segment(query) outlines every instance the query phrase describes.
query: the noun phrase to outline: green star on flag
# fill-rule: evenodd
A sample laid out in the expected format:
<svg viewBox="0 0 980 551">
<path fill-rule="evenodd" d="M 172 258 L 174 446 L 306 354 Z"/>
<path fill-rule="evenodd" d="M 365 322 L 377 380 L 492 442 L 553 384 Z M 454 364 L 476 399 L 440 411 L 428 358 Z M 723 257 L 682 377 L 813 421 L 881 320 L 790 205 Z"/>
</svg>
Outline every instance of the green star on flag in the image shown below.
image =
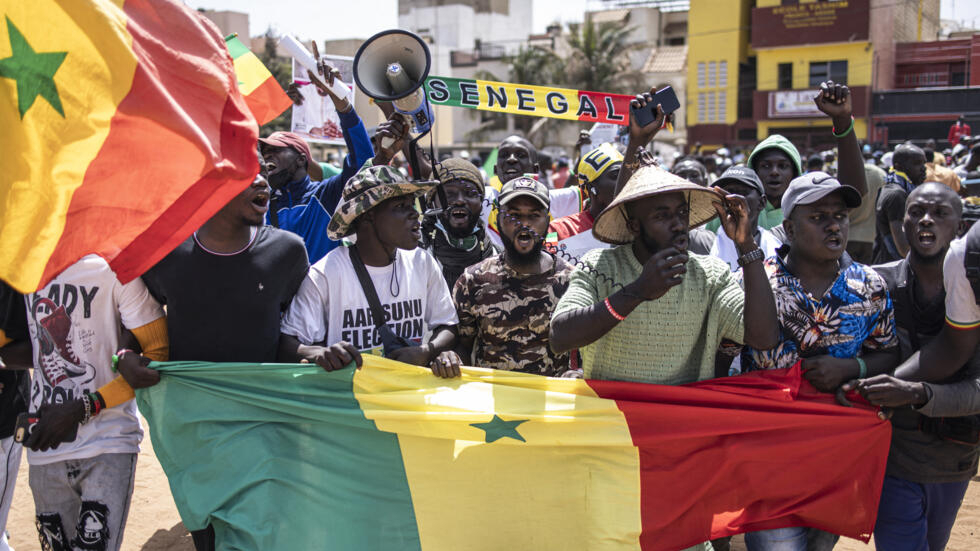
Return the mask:
<svg viewBox="0 0 980 551">
<path fill-rule="evenodd" d="M 21 120 L 39 95 L 43 98 L 63 117 L 65 116 L 59 95 L 53 78 L 65 59 L 67 52 L 58 52 L 36 53 L 22 34 L 7 16 L 6 20 L 12 56 L 0 60 L 0 77 L 10 78 L 16 81 L 18 104 Z"/>
<path fill-rule="evenodd" d="M 476 423 L 469 425 L 486 432 L 485 442 L 490 443 L 506 437 L 521 441 L 526 442 L 525 438 L 517 431 L 516 427 L 521 424 L 528 421 L 527 419 L 522 420 L 506 421 L 495 414 L 490 422 L 482 423 Z"/>
</svg>

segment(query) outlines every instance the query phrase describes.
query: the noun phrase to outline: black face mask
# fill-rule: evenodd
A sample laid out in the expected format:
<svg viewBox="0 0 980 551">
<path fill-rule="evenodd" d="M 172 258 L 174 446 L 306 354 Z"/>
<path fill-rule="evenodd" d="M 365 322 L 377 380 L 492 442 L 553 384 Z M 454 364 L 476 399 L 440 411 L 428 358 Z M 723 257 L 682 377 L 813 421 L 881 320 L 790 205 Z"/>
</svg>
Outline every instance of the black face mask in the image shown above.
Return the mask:
<svg viewBox="0 0 980 551">
<path fill-rule="evenodd" d="M 291 174 L 286 170 L 280 170 L 272 172 L 268 175 L 267 179 L 272 189 L 275 190 L 279 189 L 286 185 L 291 180 Z"/>
</svg>

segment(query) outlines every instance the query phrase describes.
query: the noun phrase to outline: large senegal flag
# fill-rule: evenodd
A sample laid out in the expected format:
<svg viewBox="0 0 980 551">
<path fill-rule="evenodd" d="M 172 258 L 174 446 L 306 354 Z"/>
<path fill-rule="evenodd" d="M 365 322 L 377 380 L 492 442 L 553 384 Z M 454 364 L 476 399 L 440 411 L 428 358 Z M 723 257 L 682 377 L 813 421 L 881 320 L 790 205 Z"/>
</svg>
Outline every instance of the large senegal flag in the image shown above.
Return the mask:
<svg viewBox="0 0 980 551">
<path fill-rule="evenodd" d="M 277 117 L 293 104 L 268 69 L 255 54 L 248 49 L 238 38 L 236 33 L 225 38 L 229 52 L 233 58 L 239 86 L 248 106 L 259 125 L 267 123 Z"/>
<path fill-rule="evenodd" d="M 890 425 L 868 408 L 844 408 L 802 382 L 798 369 L 705 382 L 682 387 L 551 378 L 468 367 L 460 379 L 437 379 L 429 370 L 366 355 L 363 368 L 327 373 L 314 366 L 174 363 L 156 365 L 164 373 L 160 385 L 137 391 L 138 406 L 148 420 L 154 449 L 168 477 L 175 501 L 186 527 L 194 531 L 212 523 L 221 549 L 426 550 L 594 549 L 611 550 L 678 550 L 712 538 L 759 529 L 806 525 L 867 541 L 873 529 L 890 440 Z"/>
<path fill-rule="evenodd" d="M 426 79 L 425 88 L 428 98 L 433 104 L 469 108 L 488 111 L 590 122 L 600 122 L 624 125 L 629 124 L 629 104 L 634 96 L 579 90 L 439 76 L 431 76 Z"/>
<path fill-rule="evenodd" d="M 33 292 L 82 256 L 93 252 L 106 258 L 121 280 L 128 281 L 152 266 L 251 182 L 258 169 L 256 154 L 257 126 L 241 95 L 230 56 L 218 28 L 178 0 L 35 0 L 2 2 L 0 11 L 0 144 L 6 161 L 0 176 L 0 277 L 22 292 Z"/>
</svg>

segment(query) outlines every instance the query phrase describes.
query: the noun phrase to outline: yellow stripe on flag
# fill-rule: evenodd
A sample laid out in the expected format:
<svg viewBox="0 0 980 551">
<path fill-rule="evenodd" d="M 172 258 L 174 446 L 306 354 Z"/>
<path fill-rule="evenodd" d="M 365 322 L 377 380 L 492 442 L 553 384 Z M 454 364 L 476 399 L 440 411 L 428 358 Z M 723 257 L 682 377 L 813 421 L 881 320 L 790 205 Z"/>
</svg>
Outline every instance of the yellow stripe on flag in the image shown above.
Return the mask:
<svg viewBox="0 0 980 551">
<path fill-rule="evenodd" d="M 638 550 L 641 526 L 639 458 L 624 417 L 613 400 L 600 399 L 584 381 L 464 367 L 462 378 L 438 379 L 426 368 L 411 370 L 390 360 L 364 355 L 364 367 L 354 375 L 354 392 L 366 417 L 381 430 L 398 434 L 423 549 L 519 549 L 552 548 Z"/>
<path fill-rule="evenodd" d="M 8 23 L 14 25 L 34 53 L 65 52 L 65 57 L 53 76 L 63 116 L 45 97 L 37 96 L 22 117 L 18 105 L 17 79 L 0 78 L 0 150 L 4 151 L 6 161 L 0 181 L 0 235 L 6 245 L 0 248 L 0 265 L 11 265 L 15 259 L 24 258 L 10 282 L 18 288 L 34 288 L 41 278 L 48 260 L 61 238 L 73 193 L 82 185 L 86 168 L 97 155 L 109 133 L 111 120 L 118 105 L 130 89 L 137 64 L 121 1 L 94 0 L 85 2 L 38 0 L 29 2 L 5 2 L 0 27 L 0 59 L 14 57 Z M 16 214 L 42 211 L 54 213 L 46 217 L 23 217 Z M 14 242 L 30 247 L 30 252 L 15 250 Z"/>
<path fill-rule="evenodd" d="M 242 94 L 246 96 L 250 94 L 263 83 L 268 79 L 272 77 L 271 73 L 264 65 L 258 57 L 250 52 L 235 59 L 234 60 L 234 66 L 237 77 L 239 80 L 239 87 Z"/>
<path fill-rule="evenodd" d="M 550 117 L 567 120 L 578 120 L 579 103 L 577 90 L 556 88 L 477 80 L 477 85 L 481 110 L 526 115 L 532 113 L 535 109 L 546 110 L 552 113 Z M 549 97 L 549 93 L 558 92 L 554 95 Z"/>
</svg>

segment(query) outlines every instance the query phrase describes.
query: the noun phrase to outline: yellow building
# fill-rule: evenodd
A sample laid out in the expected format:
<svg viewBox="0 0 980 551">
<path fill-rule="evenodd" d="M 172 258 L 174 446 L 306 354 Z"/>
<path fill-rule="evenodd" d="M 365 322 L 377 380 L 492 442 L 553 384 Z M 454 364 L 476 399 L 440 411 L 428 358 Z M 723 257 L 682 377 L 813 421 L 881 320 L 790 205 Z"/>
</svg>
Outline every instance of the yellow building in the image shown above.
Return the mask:
<svg viewBox="0 0 980 551">
<path fill-rule="evenodd" d="M 894 77 L 895 43 L 934 38 L 939 32 L 939 0 L 841 0 L 833 1 L 801 0 L 690 0 L 687 106 L 688 144 L 700 142 L 708 149 L 729 145 L 750 146 L 774 133 L 783 134 L 804 151 L 834 145 L 829 119 L 817 110 L 812 100 L 821 82 L 828 79 L 846 84 L 851 88 L 856 136 L 867 140 L 872 123 L 869 111 L 872 90 L 891 88 Z"/>
</svg>

